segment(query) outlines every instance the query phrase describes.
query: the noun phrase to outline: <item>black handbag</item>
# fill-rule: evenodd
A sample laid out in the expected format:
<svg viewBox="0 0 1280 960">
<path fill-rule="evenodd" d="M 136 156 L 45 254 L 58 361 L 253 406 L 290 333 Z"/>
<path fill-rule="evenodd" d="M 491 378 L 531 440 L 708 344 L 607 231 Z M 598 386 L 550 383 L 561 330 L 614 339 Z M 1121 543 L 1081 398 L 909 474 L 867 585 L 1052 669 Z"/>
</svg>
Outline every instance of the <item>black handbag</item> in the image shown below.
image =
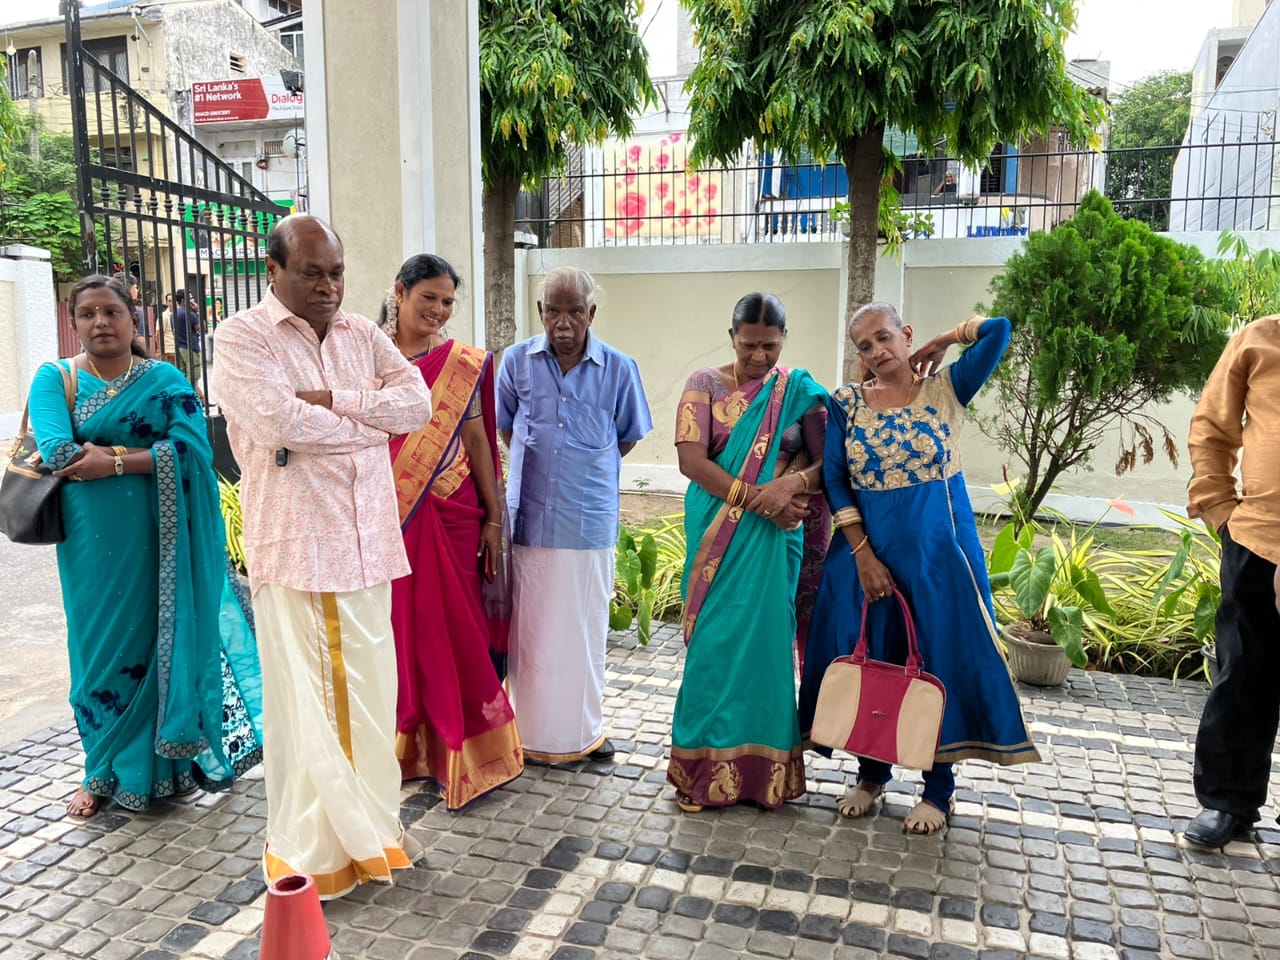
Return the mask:
<svg viewBox="0 0 1280 960">
<path fill-rule="evenodd" d="M 50 544 L 65 540 L 59 488 L 65 478 L 54 476 L 51 469 L 40 456 L 33 432 L 29 428 L 29 400 L 23 413 L 17 439 L 14 443 L 0 485 L 0 529 L 12 542 L 28 544 Z M 73 360 L 69 372 L 60 364 L 55 364 L 62 376 L 69 411 L 74 409 L 77 381 L 77 369 Z"/>
</svg>

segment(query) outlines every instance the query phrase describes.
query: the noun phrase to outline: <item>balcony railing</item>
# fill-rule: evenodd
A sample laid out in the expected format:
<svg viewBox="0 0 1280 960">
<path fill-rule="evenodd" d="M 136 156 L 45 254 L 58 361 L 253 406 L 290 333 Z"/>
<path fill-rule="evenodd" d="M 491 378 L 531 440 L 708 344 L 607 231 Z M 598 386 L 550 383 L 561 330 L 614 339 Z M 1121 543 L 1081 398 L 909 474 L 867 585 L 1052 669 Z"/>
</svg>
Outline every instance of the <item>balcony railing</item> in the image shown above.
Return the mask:
<svg viewBox="0 0 1280 960">
<path fill-rule="evenodd" d="M 1106 193 L 1122 215 L 1144 220 L 1155 229 L 1280 229 L 1280 155 L 1272 129 L 1259 124 L 1258 130 L 1223 131 L 1232 141 L 1090 151 L 1052 148 L 1052 142 L 1039 141 L 1037 150 L 997 154 L 981 169 L 968 169 L 950 158 L 907 158 L 894 182 L 901 195 L 908 236 L 958 238 L 1018 235 L 1051 228 L 1074 214 L 1082 197 L 1093 188 Z M 740 165 L 688 170 L 686 144 L 676 135 L 588 151 L 579 172 L 545 181 L 539 196 L 528 197 L 521 226 L 545 247 L 599 247 L 714 243 L 800 243 L 843 239 L 840 207 L 847 199 L 848 182 L 840 164 L 779 164 L 749 153 Z"/>
</svg>

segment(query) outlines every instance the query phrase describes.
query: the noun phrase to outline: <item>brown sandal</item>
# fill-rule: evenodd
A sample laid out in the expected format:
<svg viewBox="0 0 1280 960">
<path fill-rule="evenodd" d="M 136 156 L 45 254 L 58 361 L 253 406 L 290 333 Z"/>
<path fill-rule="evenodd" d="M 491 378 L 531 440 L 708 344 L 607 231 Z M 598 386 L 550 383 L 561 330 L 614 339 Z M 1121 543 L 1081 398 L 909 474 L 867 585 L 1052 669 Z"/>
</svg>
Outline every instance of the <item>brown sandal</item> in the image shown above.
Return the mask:
<svg viewBox="0 0 1280 960">
<path fill-rule="evenodd" d="M 837 810 L 841 817 L 855 819 L 866 815 L 883 796 L 885 789 L 883 784 L 874 783 L 858 780 L 845 793 L 837 802 Z"/>
<path fill-rule="evenodd" d="M 930 836 L 939 832 L 948 824 L 950 812 L 942 810 L 933 804 L 925 800 L 920 800 L 905 817 L 903 829 L 904 833 L 919 836 Z"/>
</svg>

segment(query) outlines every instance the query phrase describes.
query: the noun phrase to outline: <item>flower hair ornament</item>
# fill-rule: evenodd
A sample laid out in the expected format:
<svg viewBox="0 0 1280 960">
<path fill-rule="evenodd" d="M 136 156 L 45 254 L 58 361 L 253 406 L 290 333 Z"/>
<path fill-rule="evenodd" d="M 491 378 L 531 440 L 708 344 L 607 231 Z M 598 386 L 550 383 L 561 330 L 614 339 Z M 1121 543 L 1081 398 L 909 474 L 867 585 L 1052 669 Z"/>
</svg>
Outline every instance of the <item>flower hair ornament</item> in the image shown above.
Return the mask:
<svg viewBox="0 0 1280 960">
<path fill-rule="evenodd" d="M 387 336 L 394 340 L 398 329 L 398 314 L 400 302 L 394 284 L 388 292 L 384 300 L 385 319 L 381 327 Z"/>
</svg>

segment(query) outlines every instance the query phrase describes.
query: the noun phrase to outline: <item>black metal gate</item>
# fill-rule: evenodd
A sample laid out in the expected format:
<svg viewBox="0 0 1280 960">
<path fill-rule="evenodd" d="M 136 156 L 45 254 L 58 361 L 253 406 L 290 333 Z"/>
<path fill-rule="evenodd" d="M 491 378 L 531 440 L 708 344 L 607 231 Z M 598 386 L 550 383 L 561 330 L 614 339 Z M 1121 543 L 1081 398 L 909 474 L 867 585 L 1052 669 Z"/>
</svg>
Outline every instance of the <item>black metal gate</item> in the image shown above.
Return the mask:
<svg viewBox="0 0 1280 960">
<path fill-rule="evenodd" d="M 176 362 L 206 399 L 213 330 L 220 319 L 257 303 L 267 289 L 264 242 L 273 225 L 291 211 L 267 197 L 86 50 L 81 37 L 79 4 L 73 0 L 64 5 L 85 273 L 128 273 L 138 284 L 147 345 L 157 357 Z M 221 421 L 211 410 L 211 428 L 217 438 Z M 179 292 L 189 312 L 177 313 Z"/>
</svg>

